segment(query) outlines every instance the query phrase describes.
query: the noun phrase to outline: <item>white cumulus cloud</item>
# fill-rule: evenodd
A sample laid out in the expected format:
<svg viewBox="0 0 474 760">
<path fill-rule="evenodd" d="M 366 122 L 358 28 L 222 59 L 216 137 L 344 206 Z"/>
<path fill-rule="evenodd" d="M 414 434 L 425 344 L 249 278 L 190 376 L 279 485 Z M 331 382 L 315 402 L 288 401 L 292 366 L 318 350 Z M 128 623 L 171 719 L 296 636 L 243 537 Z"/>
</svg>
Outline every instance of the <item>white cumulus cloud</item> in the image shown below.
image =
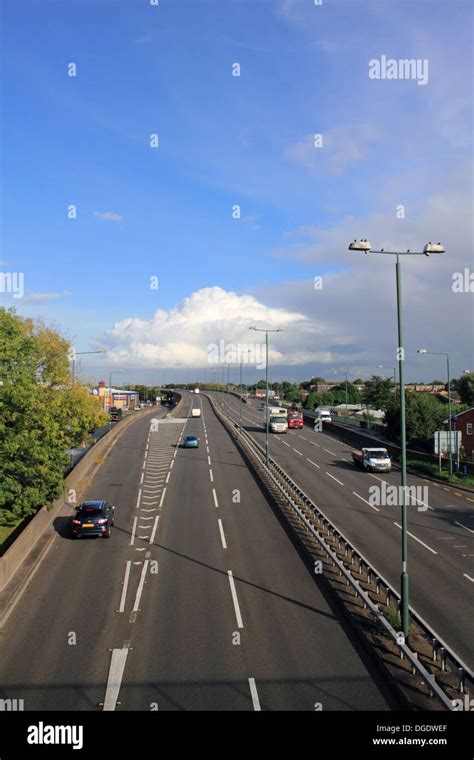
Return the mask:
<svg viewBox="0 0 474 760">
<path fill-rule="evenodd" d="M 196 291 L 170 310 L 156 310 L 149 320 L 135 317 L 129 317 L 116 323 L 103 337 L 103 344 L 108 347 L 108 357 L 112 363 L 130 367 L 206 367 L 215 360 L 217 350 L 220 364 L 226 362 L 223 350 L 242 351 L 242 361 L 251 364 L 243 354 L 247 346 L 251 356 L 261 357 L 261 348 L 265 340 L 265 334 L 248 330 L 250 326 L 273 329 L 281 328 L 282 332 L 270 335 L 269 360 L 274 363 L 299 364 L 311 361 L 331 361 L 331 352 L 318 350 L 318 336 L 325 332 L 324 326 L 309 322 L 305 316 L 299 312 L 267 306 L 251 295 L 240 295 L 217 286 L 213 286 Z M 230 362 L 240 360 L 226 358 Z"/>
</svg>

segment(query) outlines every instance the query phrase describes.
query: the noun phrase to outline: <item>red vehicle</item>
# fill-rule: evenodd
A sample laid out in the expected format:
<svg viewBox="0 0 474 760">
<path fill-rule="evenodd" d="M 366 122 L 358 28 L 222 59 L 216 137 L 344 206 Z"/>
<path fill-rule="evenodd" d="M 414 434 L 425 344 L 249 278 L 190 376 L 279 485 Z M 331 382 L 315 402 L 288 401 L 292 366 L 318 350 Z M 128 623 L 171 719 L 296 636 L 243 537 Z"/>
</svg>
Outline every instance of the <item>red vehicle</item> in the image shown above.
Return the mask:
<svg viewBox="0 0 474 760">
<path fill-rule="evenodd" d="M 304 425 L 303 413 L 293 410 L 288 410 L 288 414 L 287 418 L 288 422 L 288 429 L 302 429 Z"/>
</svg>

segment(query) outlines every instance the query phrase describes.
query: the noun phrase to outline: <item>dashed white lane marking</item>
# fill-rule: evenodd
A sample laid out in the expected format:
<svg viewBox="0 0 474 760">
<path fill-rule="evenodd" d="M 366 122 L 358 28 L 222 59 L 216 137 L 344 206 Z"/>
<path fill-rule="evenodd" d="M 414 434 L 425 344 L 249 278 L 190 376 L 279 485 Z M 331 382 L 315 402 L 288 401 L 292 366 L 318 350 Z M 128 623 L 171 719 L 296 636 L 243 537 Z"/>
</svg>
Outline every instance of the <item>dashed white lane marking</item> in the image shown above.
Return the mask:
<svg viewBox="0 0 474 760">
<path fill-rule="evenodd" d="M 463 573 L 464 578 L 465 577 L 472 582 L 474 582 L 474 578 L 470 577 L 467 573 Z"/>
<path fill-rule="evenodd" d="M 298 438 L 299 437 L 304 440 L 307 440 L 306 437 L 300 434 L 298 434 Z"/>
<path fill-rule="evenodd" d="M 214 482 L 213 473 L 212 469 L 210 469 L 209 472 L 211 482 Z"/>
<path fill-rule="evenodd" d="M 232 571 L 228 570 L 228 575 L 231 592 L 237 623 L 238 628 L 243 628 L 243 624 L 241 615 L 234 581 Z"/>
<path fill-rule="evenodd" d="M 327 449 L 323 449 L 325 452 L 331 454 L 333 456 L 338 456 L 335 453 Z"/>
<path fill-rule="evenodd" d="M 218 502 L 216 492 L 214 487 L 212 490 L 213 494 L 214 502 L 216 508 L 218 508 Z"/>
<path fill-rule="evenodd" d="M 140 483 L 142 484 L 143 482 L 144 477 L 145 473 L 143 472 L 142 471 Z"/>
<path fill-rule="evenodd" d="M 310 444 L 316 446 L 316 447 L 320 447 L 320 445 L 314 442 L 310 442 Z"/>
<path fill-rule="evenodd" d="M 465 530 L 469 531 L 469 532 L 474 534 L 474 530 L 473 530 L 466 526 L 456 521 L 454 521 L 455 524 L 459 526 L 464 528 Z"/>
<path fill-rule="evenodd" d="M 207 458 L 208 460 L 208 464 L 211 465 L 211 460 L 209 454 Z"/>
<path fill-rule="evenodd" d="M 223 528 L 222 520 L 218 518 L 218 522 L 222 546 L 225 549 L 227 549 L 227 546 Z"/>
<path fill-rule="evenodd" d="M 309 462 L 317 468 L 320 468 L 320 466 L 316 463 L 310 459 L 308 458 L 305 460 Z"/>
<path fill-rule="evenodd" d="M 261 707 L 255 681 L 253 677 L 248 679 L 254 711 L 261 711 Z"/>
<path fill-rule="evenodd" d="M 132 612 L 136 613 L 139 609 L 139 605 L 142 593 L 149 561 L 150 560 L 146 559 L 143 566 L 139 584 L 137 590 L 134 604 Z"/>
<path fill-rule="evenodd" d="M 303 456 L 303 454 L 295 448 L 293 446 L 293 451 L 294 451 L 301 456 Z"/>
<path fill-rule="evenodd" d="M 124 579 L 122 587 L 122 592 L 118 612 L 122 613 L 124 611 L 127 591 L 131 566 L 131 561 L 126 561 L 126 566 Z"/>
<path fill-rule="evenodd" d="M 438 554 L 435 550 L 430 547 L 420 539 L 413 534 L 407 530 L 407 534 L 431 552 L 436 555 Z M 399 523 L 395 522 L 393 523 L 400 529 L 402 529 L 402 527 Z"/>
<path fill-rule="evenodd" d="M 373 509 L 378 512 L 380 511 L 375 505 L 369 504 L 371 503 L 362 497 L 357 493 L 353 491 L 352 493 L 358 498 L 364 502 Z"/>
<path fill-rule="evenodd" d="M 167 484 L 169 481 L 169 477 L 170 479 L 171 472 L 168 472 L 168 474 L 165 481 Z"/>
<path fill-rule="evenodd" d="M 159 509 L 161 509 L 163 504 L 166 492 L 166 486 L 163 491 L 159 505 Z"/>
<path fill-rule="evenodd" d="M 115 710 L 127 657 L 128 655 L 128 647 L 124 647 L 120 649 L 113 649 L 112 652 L 105 697 L 103 707 L 103 711 L 113 711 Z"/>
<path fill-rule="evenodd" d="M 288 447 L 290 447 L 290 444 L 289 444 L 285 441 L 281 439 L 278 439 L 282 441 L 280 442 Z"/>
<path fill-rule="evenodd" d="M 384 479 L 380 478 L 372 473 L 368 473 L 370 477 L 374 478 L 375 479 L 384 484 L 389 485 L 387 481 L 383 480 Z"/>
<path fill-rule="evenodd" d="M 325 474 L 332 478 L 334 480 L 342 486 L 344 486 L 344 483 L 339 480 L 332 475 L 326 471 L 326 473 Z"/>
<path fill-rule="evenodd" d="M 150 537 L 149 542 L 151 544 L 153 544 L 158 526 L 159 516 L 157 515 L 154 522 L 153 527 L 152 533 Z"/>
<path fill-rule="evenodd" d="M 134 517 L 133 520 L 132 530 L 130 542 L 130 545 L 134 545 L 136 529 L 138 517 Z"/>
</svg>

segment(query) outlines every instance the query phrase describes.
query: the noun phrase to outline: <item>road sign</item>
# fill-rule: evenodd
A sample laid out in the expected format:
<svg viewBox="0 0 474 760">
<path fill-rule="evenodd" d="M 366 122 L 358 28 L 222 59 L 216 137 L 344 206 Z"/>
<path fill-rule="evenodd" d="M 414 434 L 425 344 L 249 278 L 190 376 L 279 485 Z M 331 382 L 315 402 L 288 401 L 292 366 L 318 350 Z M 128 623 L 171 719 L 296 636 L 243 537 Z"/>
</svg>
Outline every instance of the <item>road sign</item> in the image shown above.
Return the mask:
<svg viewBox="0 0 474 760">
<path fill-rule="evenodd" d="M 436 431 L 434 434 L 434 453 L 437 454 L 443 453 L 445 454 L 449 452 L 449 431 L 443 431 Z M 451 451 L 453 452 L 458 451 L 461 446 L 461 431 L 451 431 Z"/>
</svg>

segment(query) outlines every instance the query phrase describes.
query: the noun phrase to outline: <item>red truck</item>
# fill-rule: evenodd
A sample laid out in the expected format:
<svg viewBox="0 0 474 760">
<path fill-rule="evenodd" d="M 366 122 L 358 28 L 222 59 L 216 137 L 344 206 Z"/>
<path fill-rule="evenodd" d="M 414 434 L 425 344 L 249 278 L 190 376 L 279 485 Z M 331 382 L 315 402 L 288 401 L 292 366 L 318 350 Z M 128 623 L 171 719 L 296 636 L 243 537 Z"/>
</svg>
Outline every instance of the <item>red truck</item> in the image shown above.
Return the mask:
<svg viewBox="0 0 474 760">
<path fill-rule="evenodd" d="M 287 416 L 288 424 L 288 429 L 302 429 L 304 425 L 303 413 L 290 409 Z"/>
</svg>

